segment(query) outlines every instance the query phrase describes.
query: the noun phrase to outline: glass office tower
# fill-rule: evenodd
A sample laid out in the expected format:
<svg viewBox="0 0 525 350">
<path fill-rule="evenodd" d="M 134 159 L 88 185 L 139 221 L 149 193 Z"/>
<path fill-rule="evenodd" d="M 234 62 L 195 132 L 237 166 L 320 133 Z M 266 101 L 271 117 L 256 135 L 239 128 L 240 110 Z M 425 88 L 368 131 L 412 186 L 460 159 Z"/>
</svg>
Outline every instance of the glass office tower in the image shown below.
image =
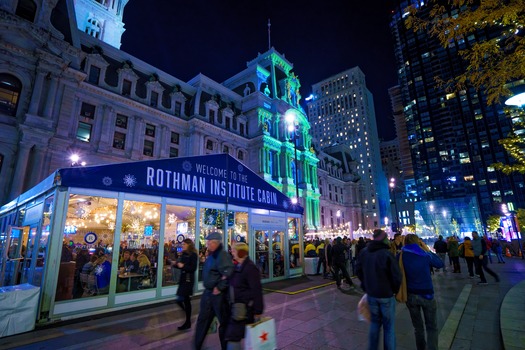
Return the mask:
<svg viewBox="0 0 525 350">
<path fill-rule="evenodd" d="M 455 93 L 449 93 L 436 86 L 435 77 L 439 77 L 445 81 L 462 73 L 467 65 L 458 55 L 458 50 L 466 48 L 478 41 L 497 36 L 497 31 L 484 30 L 452 43 L 445 50 L 436 39 L 432 38 L 423 31 L 417 32 L 406 28 L 405 23 L 408 14 L 405 10 L 407 6 L 413 4 L 418 7 L 422 17 L 427 16 L 431 7 L 420 1 L 395 1 L 391 29 L 395 42 L 395 51 L 404 107 L 404 112 L 414 168 L 414 174 L 418 192 L 422 199 L 426 201 L 455 198 L 464 198 L 475 194 L 480 209 L 481 219 L 484 224 L 489 215 L 501 215 L 501 203 L 513 202 L 515 207 L 525 207 L 524 190 L 524 176 L 519 174 L 508 176 L 494 169 L 492 165 L 497 162 L 510 163 L 511 159 L 497 141 L 506 137 L 512 129 L 511 111 L 505 110 L 503 104 L 488 105 L 486 94 L 471 88 Z M 449 12 L 448 16 L 454 16 L 458 12 Z M 457 200 L 458 205 L 464 202 Z"/>
</svg>

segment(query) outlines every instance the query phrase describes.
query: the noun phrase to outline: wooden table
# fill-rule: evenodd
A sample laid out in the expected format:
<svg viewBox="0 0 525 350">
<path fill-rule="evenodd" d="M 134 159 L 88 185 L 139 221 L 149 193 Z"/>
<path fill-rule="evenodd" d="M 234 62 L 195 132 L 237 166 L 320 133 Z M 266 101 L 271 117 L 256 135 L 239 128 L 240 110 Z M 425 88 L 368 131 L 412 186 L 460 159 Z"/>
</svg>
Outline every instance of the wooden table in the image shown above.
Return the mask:
<svg viewBox="0 0 525 350">
<path fill-rule="evenodd" d="M 130 291 L 130 286 L 131 280 L 132 278 L 143 277 L 143 275 L 138 273 L 124 273 L 118 275 L 118 278 L 123 279 L 128 279 L 127 288 L 126 292 L 127 291 Z"/>
</svg>

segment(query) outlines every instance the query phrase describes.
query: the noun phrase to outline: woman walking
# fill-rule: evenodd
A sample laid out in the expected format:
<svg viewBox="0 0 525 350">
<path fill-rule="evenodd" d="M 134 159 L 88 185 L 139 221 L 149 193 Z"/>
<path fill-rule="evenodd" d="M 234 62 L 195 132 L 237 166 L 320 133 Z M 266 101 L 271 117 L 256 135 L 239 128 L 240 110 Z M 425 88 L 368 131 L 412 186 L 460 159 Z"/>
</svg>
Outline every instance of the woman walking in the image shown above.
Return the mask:
<svg viewBox="0 0 525 350">
<path fill-rule="evenodd" d="M 232 350 L 241 349 L 241 341 L 245 335 L 245 329 L 246 325 L 251 323 L 262 314 L 264 306 L 263 301 L 262 289 L 259 270 L 256 265 L 252 262 L 248 256 L 248 245 L 245 243 L 236 243 L 232 249 L 232 254 L 234 259 L 237 263 L 233 273 L 230 277 L 230 292 L 231 316 L 226 331 L 225 339 L 228 343 L 227 348 Z"/>
<path fill-rule="evenodd" d="M 179 330 L 191 329 L 191 315 L 192 311 L 191 300 L 191 295 L 193 294 L 195 273 L 197 265 L 198 255 L 193 241 L 189 239 L 185 239 L 182 243 L 182 253 L 176 262 L 172 263 L 177 268 L 181 270 L 180 277 L 179 286 L 176 294 L 178 297 L 177 303 L 185 312 L 186 319 L 184 324 L 178 327 Z"/>
</svg>

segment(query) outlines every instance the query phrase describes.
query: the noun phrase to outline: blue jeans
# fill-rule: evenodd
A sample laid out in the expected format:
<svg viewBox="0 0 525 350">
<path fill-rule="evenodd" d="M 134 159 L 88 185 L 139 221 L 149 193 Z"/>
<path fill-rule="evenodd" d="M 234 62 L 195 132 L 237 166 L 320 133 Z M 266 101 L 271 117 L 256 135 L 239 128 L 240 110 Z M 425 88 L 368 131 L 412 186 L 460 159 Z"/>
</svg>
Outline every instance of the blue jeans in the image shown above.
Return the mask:
<svg viewBox="0 0 525 350">
<path fill-rule="evenodd" d="M 406 304 L 409 311 L 414 329 L 416 341 L 416 346 L 418 350 L 437 350 L 438 348 L 437 308 L 437 304 L 435 298 L 429 300 L 419 295 L 409 293 Z M 423 312 L 424 322 L 422 317 L 421 310 Z M 426 330 L 426 340 L 425 337 L 425 328 Z"/>
<path fill-rule="evenodd" d="M 388 298 L 374 298 L 367 294 L 367 298 L 371 315 L 371 322 L 368 335 L 368 350 L 374 350 L 378 349 L 379 343 L 379 338 L 381 327 L 383 327 L 384 350 L 396 349 L 395 324 L 395 309 L 396 301 L 394 297 Z"/>
</svg>

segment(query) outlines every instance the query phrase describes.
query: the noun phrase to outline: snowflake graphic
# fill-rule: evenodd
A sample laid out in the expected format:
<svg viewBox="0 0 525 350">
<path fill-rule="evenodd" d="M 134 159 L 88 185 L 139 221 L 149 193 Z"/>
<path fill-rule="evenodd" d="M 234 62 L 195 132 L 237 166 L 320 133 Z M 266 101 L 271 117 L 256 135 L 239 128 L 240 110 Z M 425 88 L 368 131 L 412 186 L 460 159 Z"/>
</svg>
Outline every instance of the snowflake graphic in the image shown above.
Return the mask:
<svg viewBox="0 0 525 350">
<path fill-rule="evenodd" d="M 286 199 L 285 201 L 284 199 L 283 204 L 284 209 L 288 209 L 289 205 L 288 201 Z"/>
<path fill-rule="evenodd" d="M 187 172 L 191 171 L 192 170 L 192 166 L 191 162 L 187 161 L 184 161 L 182 164 L 183 169 Z"/>
<path fill-rule="evenodd" d="M 128 187 L 133 187 L 137 184 L 137 180 L 135 176 L 130 174 L 128 174 L 124 176 L 123 180 L 124 184 Z"/>
<path fill-rule="evenodd" d="M 105 186 L 111 186 L 112 184 L 112 179 L 109 177 L 107 176 L 103 178 L 102 181 Z"/>
<path fill-rule="evenodd" d="M 97 265 L 94 270 L 94 273 L 98 276 L 100 276 L 101 275 L 103 271 L 103 267 L 101 265 Z"/>
<path fill-rule="evenodd" d="M 239 164 L 238 167 L 238 171 L 242 173 L 244 169 L 243 165 Z"/>
</svg>

